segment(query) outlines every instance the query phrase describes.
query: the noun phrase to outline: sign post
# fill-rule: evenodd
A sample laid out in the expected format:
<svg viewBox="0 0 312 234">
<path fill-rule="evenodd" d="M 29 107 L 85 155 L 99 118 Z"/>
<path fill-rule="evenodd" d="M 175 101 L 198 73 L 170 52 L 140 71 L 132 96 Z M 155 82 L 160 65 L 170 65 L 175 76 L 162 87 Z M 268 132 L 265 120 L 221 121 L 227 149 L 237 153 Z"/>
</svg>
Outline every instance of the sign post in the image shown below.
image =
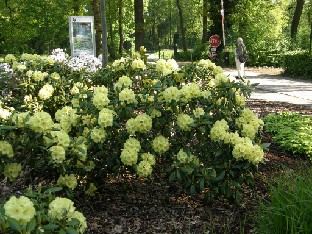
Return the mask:
<svg viewBox="0 0 312 234">
<path fill-rule="evenodd" d="M 209 39 L 209 43 L 211 47 L 210 57 L 211 59 L 215 59 L 217 55 L 216 51 L 217 47 L 221 44 L 221 41 L 218 35 L 212 35 Z"/>
<path fill-rule="evenodd" d="M 71 56 L 78 56 L 82 53 L 86 53 L 95 56 L 95 48 L 94 27 L 94 17 L 92 16 L 69 16 L 69 32 L 70 42 L 71 52 Z"/>
</svg>

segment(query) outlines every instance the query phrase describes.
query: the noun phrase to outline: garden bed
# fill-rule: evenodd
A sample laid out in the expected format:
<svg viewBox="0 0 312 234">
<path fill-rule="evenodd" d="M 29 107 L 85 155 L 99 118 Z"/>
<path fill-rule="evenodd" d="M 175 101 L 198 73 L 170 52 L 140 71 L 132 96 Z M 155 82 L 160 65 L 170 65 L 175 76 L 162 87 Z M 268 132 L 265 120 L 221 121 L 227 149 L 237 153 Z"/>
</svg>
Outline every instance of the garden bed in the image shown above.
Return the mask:
<svg viewBox="0 0 312 234">
<path fill-rule="evenodd" d="M 244 197 L 240 205 L 234 205 L 229 203 L 221 198 L 214 202 L 206 202 L 204 198 L 199 195 L 192 197 L 177 185 L 169 186 L 156 177 L 151 181 L 133 181 L 131 177 L 125 178 L 111 178 L 98 192 L 94 197 L 88 198 L 84 197 L 81 199 L 77 198 L 77 204 L 86 216 L 89 223 L 89 229 L 88 233 L 254 233 L 255 229 L 256 213 L 258 204 L 261 200 L 268 199 L 268 190 L 266 183 L 276 175 L 284 171 L 291 170 L 296 170 L 311 164 L 309 161 L 301 158 L 296 158 L 285 152 L 272 142 L 271 136 L 266 134 L 263 141 L 271 143 L 270 150 L 265 155 L 265 163 L 259 164 L 259 170 L 255 176 L 255 189 L 244 187 Z M 271 113 L 277 113 L 285 111 L 292 111 L 304 114 L 312 114 L 312 111 L 310 107 L 285 103 L 277 103 L 255 100 L 247 101 L 247 105 L 256 113 L 261 116 Z"/>
</svg>

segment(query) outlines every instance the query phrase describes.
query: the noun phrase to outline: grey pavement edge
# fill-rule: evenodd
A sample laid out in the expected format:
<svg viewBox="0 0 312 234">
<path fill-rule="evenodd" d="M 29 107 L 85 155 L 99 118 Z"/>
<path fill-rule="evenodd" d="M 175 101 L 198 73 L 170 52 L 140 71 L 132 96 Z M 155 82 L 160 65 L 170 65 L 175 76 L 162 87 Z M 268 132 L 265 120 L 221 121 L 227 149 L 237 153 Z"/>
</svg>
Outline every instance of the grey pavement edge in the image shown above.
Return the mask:
<svg viewBox="0 0 312 234">
<path fill-rule="evenodd" d="M 249 80 L 251 84 L 258 83 L 256 87 L 252 92 L 250 99 L 254 99 L 270 101 L 277 102 L 283 102 L 300 105 L 307 105 L 312 107 L 312 81 L 308 80 L 304 80 L 294 79 L 289 77 L 281 76 L 268 75 L 255 72 L 251 71 L 246 71 L 245 75 L 247 80 Z M 237 74 L 237 71 L 233 69 L 223 69 L 224 74 L 229 75 L 230 79 L 234 79 Z"/>
</svg>

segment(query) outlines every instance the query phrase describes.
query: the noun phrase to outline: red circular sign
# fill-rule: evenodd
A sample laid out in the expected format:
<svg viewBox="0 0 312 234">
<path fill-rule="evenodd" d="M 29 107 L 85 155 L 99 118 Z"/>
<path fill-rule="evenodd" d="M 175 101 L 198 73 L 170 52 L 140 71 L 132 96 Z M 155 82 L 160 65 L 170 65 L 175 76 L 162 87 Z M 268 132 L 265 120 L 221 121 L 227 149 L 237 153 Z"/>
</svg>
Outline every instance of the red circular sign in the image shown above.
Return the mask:
<svg viewBox="0 0 312 234">
<path fill-rule="evenodd" d="M 218 35 L 214 35 L 209 38 L 209 42 L 211 47 L 218 47 L 221 43 L 221 41 Z"/>
</svg>

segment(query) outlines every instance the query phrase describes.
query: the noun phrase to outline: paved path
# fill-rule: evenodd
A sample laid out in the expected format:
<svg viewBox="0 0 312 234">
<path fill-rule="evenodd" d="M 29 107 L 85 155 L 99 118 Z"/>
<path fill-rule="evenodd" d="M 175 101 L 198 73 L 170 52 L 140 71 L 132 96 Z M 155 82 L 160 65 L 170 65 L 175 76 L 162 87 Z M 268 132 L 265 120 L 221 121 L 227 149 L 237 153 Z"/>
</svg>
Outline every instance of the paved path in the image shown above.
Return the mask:
<svg viewBox="0 0 312 234">
<path fill-rule="evenodd" d="M 293 79 L 288 77 L 267 75 L 254 72 L 250 71 L 246 71 L 246 76 L 248 80 L 252 83 L 259 83 L 253 91 L 251 95 L 251 99 L 257 99 L 271 101 L 281 102 L 285 102 L 293 104 L 304 105 L 308 105 L 312 107 L 312 81 L 305 80 L 301 80 Z M 230 76 L 231 79 L 235 79 L 237 72 L 236 70 L 228 69 L 224 69 L 224 73 Z"/>
</svg>

